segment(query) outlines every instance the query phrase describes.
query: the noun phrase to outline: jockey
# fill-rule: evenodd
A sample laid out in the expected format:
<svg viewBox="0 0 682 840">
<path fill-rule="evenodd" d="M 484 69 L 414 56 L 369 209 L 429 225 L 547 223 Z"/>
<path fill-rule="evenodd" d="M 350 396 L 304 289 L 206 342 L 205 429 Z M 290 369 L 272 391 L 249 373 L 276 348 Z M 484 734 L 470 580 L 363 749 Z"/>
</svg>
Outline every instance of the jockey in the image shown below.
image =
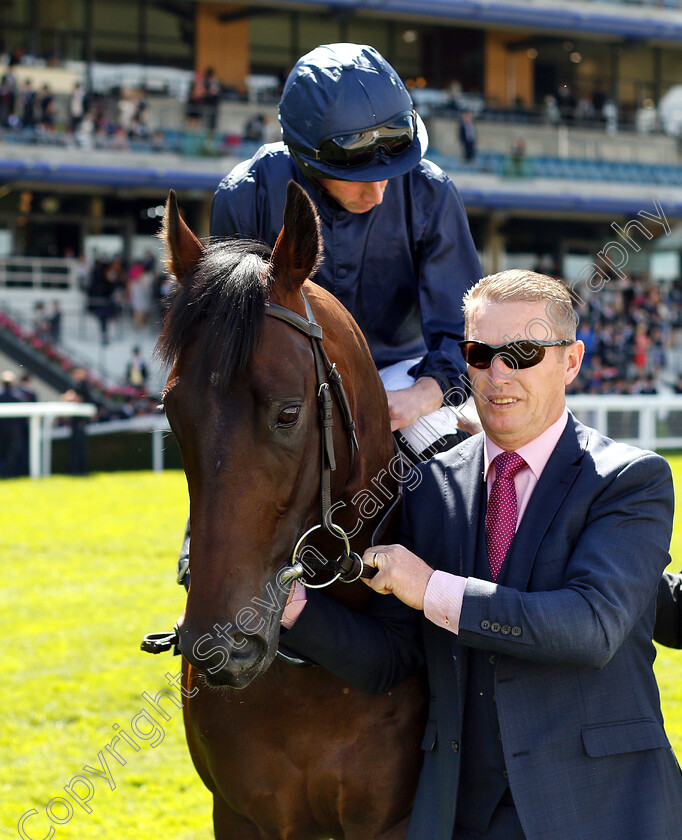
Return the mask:
<svg viewBox="0 0 682 840">
<path fill-rule="evenodd" d="M 305 189 L 319 212 L 325 257 L 313 280 L 336 296 L 353 316 L 363 332 L 386 389 L 392 429 L 402 450 L 414 460 L 423 460 L 458 443 L 472 431 L 478 431 L 477 418 L 461 408 L 468 394 L 462 378 L 466 368 L 457 343 L 465 336 L 461 297 L 482 275 L 463 204 L 454 184 L 440 168 L 423 158 L 428 144 L 427 131 L 397 73 L 373 47 L 351 44 L 319 45 L 297 62 L 287 79 L 279 105 L 283 142 L 262 145 L 251 159 L 237 165 L 221 182 L 213 198 L 210 228 L 211 236 L 242 236 L 274 245 L 281 229 L 287 185 L 293 179 Z M 178 581 L 188 585 L 189 522 L 178 562 Z"/>
<path fill-rule="evenodd" d="M 466 369 L 457 342 L 463 338 L 462 295 L 482 274 L 461 198 L 447 174 L 423 157 L 428 143 L 427 132 L 402 81 L 385 59 L 371 46 L 336 44 L 317 47 L 298 61 L 287 79 L 279 105 L 283 142 L 262 145 L 251 159 L 237 165 L 220 183 L 213 200 L 210 231 L 215 236 L 236 235 L 261 240 L 273 246 L 281 229 L 287 182 L 293 179 L 306 190 L 318 210 L 324 243 L 324 260 L 313 280 L 336 296 L 354 317 L 363 332 L 386 387 L 392 427 L 422 459 L 459 443 L 458 413 L 442 405 L 446 393 L 449 407 L 462 404 L 467 393 L 461 377 Z"/>
</svg>

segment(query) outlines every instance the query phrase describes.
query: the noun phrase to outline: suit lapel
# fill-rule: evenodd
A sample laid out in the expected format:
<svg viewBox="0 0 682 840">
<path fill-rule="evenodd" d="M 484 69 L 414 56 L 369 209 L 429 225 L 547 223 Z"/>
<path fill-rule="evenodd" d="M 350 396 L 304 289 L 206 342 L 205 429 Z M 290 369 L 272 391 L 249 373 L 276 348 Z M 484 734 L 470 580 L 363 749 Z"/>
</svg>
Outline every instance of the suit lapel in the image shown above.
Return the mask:
<svg viewBox="0 0 682 840">
<path fill-rule="evenodd" d="M 522 591 L 526 590 L 539 547 L 546 533 L 574 483 L 580 470 L 580 461 L 584 453 L 584 449 L 579 440 L 576 421 L 570 414 L 568 423 L 533 492 L 518 530 L 512 543 L 508 557 L 505 562 L 509 564 L 506 573 L 505 586 Z"/>
<path fill-rule="evenodd" d="M 444 529 L 445 547 L 445 571 L 466 577 L 473 574 L 478 523 L 480 514 L 481 488 L 483 477 L 483 463 L 484 439 L 482 433 L 452 450 L 453 456 L 457 458 L 443 473 L 443 498 L 447 500 L 445 507 Z"/>
</svg>

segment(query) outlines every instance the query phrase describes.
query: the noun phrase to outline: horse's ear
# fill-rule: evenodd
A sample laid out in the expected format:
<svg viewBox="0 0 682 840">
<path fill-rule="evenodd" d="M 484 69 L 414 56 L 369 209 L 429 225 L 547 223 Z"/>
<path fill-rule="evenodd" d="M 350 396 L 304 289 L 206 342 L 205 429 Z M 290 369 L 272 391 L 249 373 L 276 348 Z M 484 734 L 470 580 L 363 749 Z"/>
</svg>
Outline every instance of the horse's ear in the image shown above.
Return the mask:
<svg viewBox="0 0 682 840">
<path fill-rule="evenodd" d="M 306 279 L 317 269 L 322 258 L 322 241 L 319 218 L 316 210 L 306 191 L 291 179 L 287 186 L 287 193 L 284 214 L 284 224 L 274 247 L 270 261 L 274 290 L 278 287 L 291 291 L 297 291 Z"/>
<path fill-rule="evenodd" d="M 166 266 L 169 272 L 175 275 L 178 282 L 182 285 L 191 277 L 197 263 L 203 254 L 204 248 L 200 241 L 189 228 L 180 215 L 175 190 L 170 190 L 166 204 L 162 228 L 159 235 L 166 246 Z"/>
</svg>

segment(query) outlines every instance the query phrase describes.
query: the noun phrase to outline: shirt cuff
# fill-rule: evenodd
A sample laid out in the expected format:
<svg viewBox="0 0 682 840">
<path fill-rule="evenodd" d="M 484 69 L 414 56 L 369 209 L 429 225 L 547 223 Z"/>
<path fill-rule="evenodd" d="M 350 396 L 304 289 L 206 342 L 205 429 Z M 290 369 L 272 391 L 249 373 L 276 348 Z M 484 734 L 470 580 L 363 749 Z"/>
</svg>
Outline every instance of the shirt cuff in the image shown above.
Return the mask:
<svg viewBox="0 0 682 840">
<path fill-rule="evenodd" d="M 303 610 L 307 602 L 307 596 L 305 588 L 299 581 L 294 581 L 294 587 L 293 594 L 291 599 L 284 609 L 280 624 L 286 629 L 290 629 L 294 624 Z"/>
<path fill-rule="evenodd" d="M 453 633 L 458 633 L 463 599 L 467 578 L 436 570 L 430 577 L 424 596 L 424 615 L 433 623 Z"/>
</svg>

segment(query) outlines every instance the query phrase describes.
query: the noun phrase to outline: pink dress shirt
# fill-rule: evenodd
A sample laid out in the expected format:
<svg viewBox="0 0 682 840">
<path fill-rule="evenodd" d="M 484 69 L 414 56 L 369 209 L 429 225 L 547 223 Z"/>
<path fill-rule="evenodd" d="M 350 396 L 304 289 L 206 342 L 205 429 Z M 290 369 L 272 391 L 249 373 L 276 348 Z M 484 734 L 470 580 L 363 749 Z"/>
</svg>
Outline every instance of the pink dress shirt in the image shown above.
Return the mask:
<svg viewBox="0 0 682 840">
<path fill-rule="evenodd" d="M 559 419 L 536 438 L 516 451 L 526 462 L 527 466 L 516 475 L 514 479 L 517 496 L 517 530 L 534 489 L 567 424 L 569 412 L 565 408 Z M 424 597 L 424 614 L 430 621 L 454 633 L 458 632 L 462 604 L 467 578 L 436 570 L 429 580 Z M 495 476 L 494 458 L 503 451 L 485 435 L 484 460 L 484 474 L 489 495 Z"/>
</svg>

